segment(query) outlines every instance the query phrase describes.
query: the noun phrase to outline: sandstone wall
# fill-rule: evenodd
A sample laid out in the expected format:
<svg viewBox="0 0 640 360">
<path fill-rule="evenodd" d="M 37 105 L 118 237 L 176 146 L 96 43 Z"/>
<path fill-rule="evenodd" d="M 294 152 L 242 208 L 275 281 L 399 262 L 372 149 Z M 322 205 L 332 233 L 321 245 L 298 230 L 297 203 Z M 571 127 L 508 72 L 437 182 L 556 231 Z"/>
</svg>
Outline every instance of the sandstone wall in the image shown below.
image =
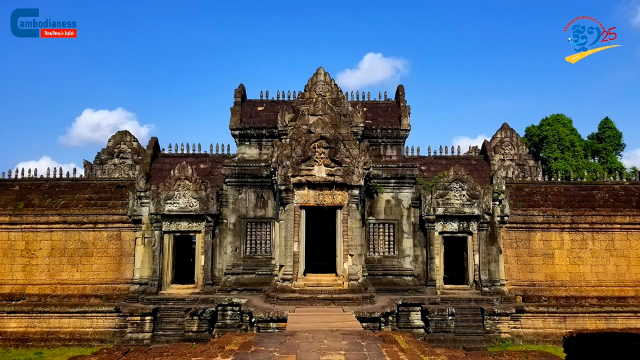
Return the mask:
<svg viewBox="0 0 640 360">
<path fill-rule="evenodd" d="M 133 183 L 124 181 L 105 181 L 74 179 L 47 180 L 43 179 L 0 181 L 0 300 L 66 301 L 117 301 L 125 298 L 133 276 L 135 236 L 134 228 L 126 215 Z"/>
<path fill-rule="evenodd" d="M 537 301 L 551 297 L 604 297 L 626 302 L 625 297 L 640 296 L 640 184 L 625 184 L 559 183 L 549 182 L 534 184 L 521 183 L 508 185 L 508 190 L 512 215 L 503 233 L 505 271 L 509 290 L 512 294 L 524 296 L 525 301 Z"/>
</svg>

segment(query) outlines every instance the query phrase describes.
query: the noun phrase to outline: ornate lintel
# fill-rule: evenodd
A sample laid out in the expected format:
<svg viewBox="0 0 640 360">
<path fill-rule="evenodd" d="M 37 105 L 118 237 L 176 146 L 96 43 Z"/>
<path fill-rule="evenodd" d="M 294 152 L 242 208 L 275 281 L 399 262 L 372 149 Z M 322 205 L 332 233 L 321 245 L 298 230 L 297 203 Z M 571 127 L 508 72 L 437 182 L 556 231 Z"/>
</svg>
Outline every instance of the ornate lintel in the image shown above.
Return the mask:
<svg viewBox="0 0 640 360">
<path fill-rule="evenodd" d="M 201 220 L 192 219 L 186 218 L 181 218 L 164 221 L 162 223 L 162 231 L 201 231 L 205 230 L 205 222 Z"/>
<path fill-rule="evenodd" d="M 295 192 L 295 203 L 298 205 L 345 205 L 349 198 L 347 191 L 331 190 L 316 190 L 307 189 Z"/>
<path fill-rule="evenodd" d="M 471 220 L 449 219 L 438 219 L 435 225 L 435 230 L 439 232 L 470 232 L 474 233 L 478 232 L 478 224 L 477 220 Z"/>
</svg>

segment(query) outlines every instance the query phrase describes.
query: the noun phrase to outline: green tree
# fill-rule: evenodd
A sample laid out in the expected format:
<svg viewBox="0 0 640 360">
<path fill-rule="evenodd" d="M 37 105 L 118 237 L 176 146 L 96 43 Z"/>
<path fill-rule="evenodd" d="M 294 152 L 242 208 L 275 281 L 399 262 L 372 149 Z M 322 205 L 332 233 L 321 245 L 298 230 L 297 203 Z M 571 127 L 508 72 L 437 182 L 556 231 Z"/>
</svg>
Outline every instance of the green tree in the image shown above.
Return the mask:
<svg viewBox="0 0 640 360">
<path fill-rule="evenodd" d="M 610 174 L 617 172 L 622 172 L 626 171 L 625 167 L 620 160 L 626 145 L 623 141 L 622 132 L 618 130 L 613 121 L 606 116 L 599 124 L 596 132 L 590 134 L 587 138 L 587 155 L 589 160 L 597 162 L 603 170 Z"/>
<path fill-rule="evenodd" d="M 538 125 L 531 125 L 525 129 L 525 134 L 523 139 L 529 148 L 535 160 L 541 162 L 544 174 L 549 174 L 549 177 L 556 177 L 559 171 L 563 179 L 568 178 L 571 171 L 573 171 L 575 177 L 580 177 L 586 171 L 591 174 L 601 170 L 599 164 L 587 162 L 586 142 L 573 125 L 572 119 L 562 114 L 553 114 L 541 120 Z"/>
</svg>

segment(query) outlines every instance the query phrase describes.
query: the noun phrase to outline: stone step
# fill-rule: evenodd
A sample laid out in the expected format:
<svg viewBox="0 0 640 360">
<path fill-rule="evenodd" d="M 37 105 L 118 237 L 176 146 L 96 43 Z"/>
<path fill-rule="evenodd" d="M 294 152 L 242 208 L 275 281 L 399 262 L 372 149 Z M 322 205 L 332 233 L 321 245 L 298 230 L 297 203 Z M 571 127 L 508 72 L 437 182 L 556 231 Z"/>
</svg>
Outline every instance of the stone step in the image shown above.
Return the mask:
<svg viewBox="0 0 640 360">
<path fill-rule="evenodd" d="M 297 307 L 293 312 L 288 314 L 287 327 L 287 331 L 306 331 L 329 330 L 338 330 L 363 331 L 361 324 L 352 313 L 345 313 L 341 307 Z"/>
</svg>

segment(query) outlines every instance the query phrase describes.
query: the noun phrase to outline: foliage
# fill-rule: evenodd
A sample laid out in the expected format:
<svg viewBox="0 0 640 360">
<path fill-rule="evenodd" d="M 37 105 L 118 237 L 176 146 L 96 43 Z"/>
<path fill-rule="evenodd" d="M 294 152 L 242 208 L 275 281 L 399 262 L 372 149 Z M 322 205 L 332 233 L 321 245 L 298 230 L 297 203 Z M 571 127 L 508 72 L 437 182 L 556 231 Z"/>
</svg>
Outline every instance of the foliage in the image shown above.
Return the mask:
<svg viewBox="0 0 640 360">
<path fill-rule="evenodd" d="M 375 197 L 384 193 L 385 191 L 384 186 L 383 188 L 380 184 L 373 182 L 369 182 L 371 183 L 367 183 L 366 189 L 366 193 L 371 197 Z"/>
<path fill-rule="evenodd" d="M 99 348 L 89 347 L 60 347 L 58 348 L 0 348 L 0 359 L 7 360 L 66 360 L 72 356 L 81 355 L 90 355 L 97 351 Z"/>
<path fill-rule="evenodd" d="M 605 172 L 610 175 L 616 172 L 621 173 L 626 170 L 620 159 L 626 146 L 623 141 L 622 134 L 616 127 L 612 120 L 607 117 L 602 120 L 598 127 L 598 131 L 589 135 L 585 141 L 574 126 L 572 119 L 562 114 L 553 114 L 541 120 L 538 125 L 531 125 L 525 129 L 524 141 L 529 148 L 535 160 L 541 162 L 544 174 L 548 174 L 550 178 L 557 178 L 559 172 L 562 179 L 568 179 L 572 171 L 575 178 L 583 178 L 586 171 L 588 180 L 595 180 L 598 173 L 602 176 Z"/>
<path fill-rule="evenodd" d="M 565 359 L 565 355 L 562 347 L 548 345 L 526 344 L 517 344 L 512 341 L 508 340 L 502 340 L 502 341 L 494 343 L 489 346 L 487 350 L 490 352 L 503 351 L 543 351 L 552 354 L 561 358 L 561 359 Z"/>
<path fill-rule="evenodd" d="M 601 166 L 602 170 L 610 174 L 617 172 L 622 172 L 626 170 L 620 159 L 626 146 L 623 140 L 622 132 L 618 130 L 613 121 L 606 117 L 599 123 L 597 132 L 591 133 L 587 138 L 587 153 L 589 160 L 597 162 Z"/>
<path fill-rule="evenodd" d="M 420 177 L 416 178 L 417 183 L 424 191 L 428 193 L 433 194 L 433 190 L 438 183 L 440 183 L 445 176 L 447 172 L 442 172 L 434 177 L 431 182 L 427 182 L 424 178 Z"/>
</svg>

